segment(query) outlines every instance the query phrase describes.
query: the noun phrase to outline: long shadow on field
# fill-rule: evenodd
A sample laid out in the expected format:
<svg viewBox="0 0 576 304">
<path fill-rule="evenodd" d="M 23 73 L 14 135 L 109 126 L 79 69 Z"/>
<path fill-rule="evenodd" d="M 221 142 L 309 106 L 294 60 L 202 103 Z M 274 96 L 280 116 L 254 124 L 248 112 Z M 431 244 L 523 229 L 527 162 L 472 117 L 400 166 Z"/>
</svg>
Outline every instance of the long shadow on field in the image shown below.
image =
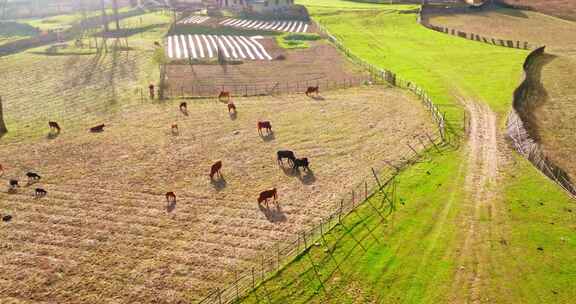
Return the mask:
<svg viewBox="0 0 576 304">
<path fill-rule="evenodd" d="M 303 184 L 308 185 L 313 184 L 316 180 L 314 173 L 311 169 L 307 170 L 306 170 L 304 175 L 300 175 L 298 176 L 300 180 Z"/>
<path fill-rule="evenodd" d="M 281 168 L 286 176 L 292 177 L 296 177 L 300 179 L 301 177 L 301 172 L 298 170 L 294 170 L 293 167 L 287 166 L 289 167 L 281 166 Z"/>
<path fill-rule="evenodd" d="M 230 112 L 229 115 L 230 119 L 233 121 L 237 119 L 237 113 L 235 112 Z"/>
<path fill-rule="evenodd" d="M 274 223 L 279 222 L 284 222 L 288 219 L 287 218 L 278 203 L 274 205 L 270 207 L 261 204 L 257 204 L 260 210 L 266 217 L 269 221 Z"/>
<path fill-rule="evenodd" d="M 169 203 L 166 208 L 167 212 L 170 213 L 174 211 L 176 207 L 176 203 L 177 202 L 173 201 Z"/>
<path fill-rule="evenodd" d="M 275 136 L 274 132 L 271 132 L 265 135 L 260 135 L 260 136 L 264 142 L 269 142 L 275 140 Z"/>
<path fill-rule="evenodd" d="M 219 177 L 221 178 L 215 180 L 213 179 L 212 178 L 210 182 L 212 186 L 213 186 L 216 191 L 220 191 L 224 189 L 227 185 L 227 182 L 223 176 Z"/>
</svg>

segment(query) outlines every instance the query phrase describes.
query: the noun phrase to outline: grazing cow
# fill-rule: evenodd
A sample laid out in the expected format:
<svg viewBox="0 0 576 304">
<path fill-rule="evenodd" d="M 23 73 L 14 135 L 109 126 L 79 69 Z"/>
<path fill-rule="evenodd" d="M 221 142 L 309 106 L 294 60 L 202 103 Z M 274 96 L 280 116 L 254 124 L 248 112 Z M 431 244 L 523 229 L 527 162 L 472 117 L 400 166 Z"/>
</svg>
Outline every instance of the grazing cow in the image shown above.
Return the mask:
<svg viewBox="0 0 576 304">
<path fill-rule="evenodd" d="M 58 133 L 60 133 L 61 129 L 58 123 L 53 121 L 49 121 L 49 127 L 52 132 L 53 130 L 57 132 Z"/>
<path fill-rule="evenodd" d="M 314 94 L 319 95 L 319 86 L 315 86 L 317 87 L 308 87 L 305 94 L 307 95 L 305 96 L 308 96 L 313 93 L 316 93 Z"/>
<path fill-rule="evenodd" d="M 263 136 L 262 129 L 266 129 L 266 130 L 268 134 L 272 133 L 272 127 L 270 122 L 268 121 L 259 121 L 257 125 L 259 134 L 262 136 L 262 134 Z"/>
<path fill-rule="evenodd" d="M 171 129 L 173 135 L 175 135 L 179 134 L 179 128 L 177 124 L 172 124 Z"/>
<path fill-rule="evenodd" d="M 26 173 L 27 178 L 28 176 L 29 181 L 37 181 L 41 179 L 41 176 L 36 173 L 32 172 L 27 172 L 29 173 Z"/>
<path fill-rule="evenodd" d="M 233 102 L 229 102 L 227 106 L 228 108 L 228 109 L 229 114 L 232 110 L 235 114 L 236 112 L 236 107 L 234 103 Z"/>
<path fill-rule="evenodd" d="M 12 218 L 12 216 L 10 215 L 6 215 L 2 217 L 2 221 L 5 222 L 9 222 Z"/>
<path fill-rule="evenodd" d="M 182 102 L 182 104 L 181 102 L 179 108 L 181 112 L 186 113 L 187 111 L 187 104 L 186 102 Z"/>
<path fill-rule="evenodd" d="M 268 205 L 268 199 L 273 198 L 273 201 L 276 202 L 277 200 L 277 190 L 276 188 L 272 188 L 274 189 L 264 191 L 260 193 L 258 200 L 257 200 L 259 205 L 260 204 L 263 202 L 267 203 L 266 204 L 267 207 Z"/>
<path fill-rule="evenodd" d="M 293 163 L 293 168 L 294 170 L 298 170 L 301 166 L 302 167 L 307 171 L 309 171 L 309 163 L 308 158 L 303 158 L 299 159 L 296 159 Z"/>
<path fill-rule="evenodd" d="M 173 202 L 175 203 L 176 201 L 176 196 L 174 192 L 167 192 L 165 196 L 166 196 L 166 199 L 168 203 Z"/>
<path fill-rule="evenodd" d="M 150 99 L 154 99 L 155 97 L 155 88 L 154 84 L 151 84 L 148 86 L 149 90 L 149 95 Z"/>
<path fill-rule="evenodd" d="M 283 159 L 288 159 L 291 164 L 294 164 L 294 162 L 296 158 L 294 152 L 287 150 L 282 150 L 277 152 L 277 161 L 279 165 L 282 165 L 283 163 Z"/>
<path fill-rule="evenodd" d="M 215 174 L 216 176 L 216 174 L 220 177 L 222 176 L 220 170 L 221 172 L 222 165 L 222 161 L 216 161 L 211 167 L 210 175 L 210 179 L 213 180 Z"/>
<path fill-rule="evenodd" d="M 221 91 L 218 97 L 219 101 L 220 100 L 223 98 L 228 98 L 226 99 L 230 100 L 231 96 L 230 92 L 226 91 Z"/>
<path fill-rule="evenodd" d="M 90 128 L 90 132 L 95 133 L 99 133 L 104 131 L 104 129 L 105 125 L 103 124 L 99 125 L 98 125 L 94 127 Z"/>
<path fill-rule="evenodd" d="M 11 179 L 9 182 L 10 190 L 14 190 L 19 187 L 19 182 L 20 181 Z"/>
<path fill-rule="evenodd" d="M 35 198 L 39 198 L 43 197 L 47 195 L 47 191 L 41 188 L 36 188 L 35 191 Z"/>
</svg>

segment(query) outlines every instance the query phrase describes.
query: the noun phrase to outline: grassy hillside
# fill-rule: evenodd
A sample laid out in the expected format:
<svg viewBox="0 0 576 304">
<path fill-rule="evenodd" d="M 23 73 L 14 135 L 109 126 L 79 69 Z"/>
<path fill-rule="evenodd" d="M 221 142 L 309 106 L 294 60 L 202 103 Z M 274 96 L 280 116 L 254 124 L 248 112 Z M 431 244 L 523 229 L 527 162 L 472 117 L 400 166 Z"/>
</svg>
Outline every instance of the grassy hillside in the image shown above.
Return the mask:
<svg viewBox="0 0 576 304">
<path fill-rule="evenodd" d="M 445 150 L 442 155 L 431 153 L 428 160 L 409 168 L 400 177 L 399 194 L 406 204 L 398 209 L 394 221 L 386 227 L 367 221 L 378 241 L 369 235 L 365 242 L 366 251 L 354 245 L 368 230 L 353 213 L 344 223 L 353 230 L 338 227 L 325 239 L 336 261 L 330 257 L 324 244 L 317 246 L 288 265 L 271 279 L 260 286 L 245 301 L 249 303 L 322 303 L 338 301 L 344 303 L 442 303 L 468 301 L 487 303 L 569 303 L 576 294 L 574 287 L 576 258 L 572 253 L 576 248 L 573 201 L 498 138 L 502 151 L 497 182 L 486 185 L 492 194 L 480 208 L 476 225 L 480 232 L 472 241 L 480 254 L 479 261 L 461 256 L 461 244 L 465 242 L 467 226 L 463 225 L 477 203 L 465 183 L 468 167 L 475 165 L 467 160 L 468 149 Z M 489 105 L 498 115 L 498 125 L 503 126 L 505 117 L 511 106 L 512 92 L 519 83 L 522 63 L 527 52 L 491 46 L 430 31 L 418 25 L 414 14 L 398 14 L 381 6 L 369 6 L 346 1 L 324 1 L 300 0 L 309 7 L 313 17 L 321 22 L 356 54 L 376 65 L 390 69 L 426 88 L 454 122 L 462 119 L 463 107 L 459 100 L 472 100 Z M 475 261 L 483 263 L 477 280 L 460 288 L 454 283 L 460 273 L 476 267 Z M 375 213 L 368 209 L 359 211 L 367 216 Z"/>
</svg>

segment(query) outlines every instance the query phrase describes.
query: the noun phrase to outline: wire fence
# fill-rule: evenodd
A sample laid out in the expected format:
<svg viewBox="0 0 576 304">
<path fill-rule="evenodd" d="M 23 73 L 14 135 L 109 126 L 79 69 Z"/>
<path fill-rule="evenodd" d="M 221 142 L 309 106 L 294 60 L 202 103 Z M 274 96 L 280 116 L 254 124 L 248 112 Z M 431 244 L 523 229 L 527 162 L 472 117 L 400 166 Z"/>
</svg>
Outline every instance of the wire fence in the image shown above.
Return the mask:
<svg viewBox="0 0 576 304">
<path fill-rule="evenodd" d="M 357 65 L 362 67 L 369 72 L 373 81 L 384 81 L 396 87 L 410 90 L 419 97 L 422 102 L 432 115 L 432 117 L 439 131 L 441 137 L 443 141 L 451 141 L 451 134 L 446 132 L 447 128 L 446 114 L 442 112 L 433 101 L 430 95 L 428 92 L 413 82 L 408 80 L 403 79 L 393 72 L 389 70 L 383 69 L 367 62 L 356 55 L 334 36 L 320 22 L 314 21 L 317 28 L 321 33 L 324 36 L 342 52 L 353 62 Z"/>
<path fill-rule="evenodd" d="M 520 86 L 515 90 L 514 95 L 513 109 L 509 115 L 507 123 L 507 133 L 513 144 L 514 148 L 544 174 L 555 182 L 563 189 L 574 199 L 576 199 L 576 188 L 569 178 L 568 174 L 552 162 L 544 153 L 534 138 L 530 135 L 522 117 L 523 109 L 532 87 L 531 80 L 529 76 L 530 70 L 535 61 L 539 57 L 544 55 L 545 47 L 540 47 L 532 52 L 527 58 L 523 66 L 524 74 L 524 78 Z"/>
<path fill-rule="evenodd" d="M 394 190 L 392 186 L 398 173 L 404 168 L 422 158 L 422 151 L 430 149 L 436 149 L 440 150 L 444 142 L 441 135 L 437 132 L 431 134 L 425 133 L 416 135 L 404 142 L 405 150 L 404 157 L 396 161 L 385 161 L 379 169 L 372 168 L 368 175 L 362 181 L 351 187 L 349 192 L 339 200 L 335 201 L 333 211 L 309 229 L 305 230 L 290 238 L 277 243 L 273 248 L 269 248 L 266 252 L 254 258 L 254 267 L 240 271 L 236 270 L 234 274 L 234 280 L 225 287 L 215 289 L 198 303 L 202 304 L 218 304 L 237 303 L 249 293 L 276 273 L 298 256 L 314 245 L 329 231 L 341 223 L 342 219 L 354 211 L 360 206 L 366 203 L 370 204 L 369 198 L 376 194 L 380 193 L 389 198 L 389 202 L 391 206 L 390 213 L 395 209 L 395 195 L 390 194 Z"/>
<path fill-rule="evenodd" d="M 504 47 L 529 50 L 530 49 L 536 48 L 536 46 L 530 43 L 525 41 L 501 39 L 498 38 L 488 37 L 474 33 L 470 33 L 456 29 L 432 24 L 430 23 L 428 15 L 432 14 L 436 9 L 428 5 L 423 5 L 419 13 L 418 22 L 425 27 L 435 31 L 455 36 L 462 38 Z M 457 12 L 465 13 L 471 10 L 467 8 L 463 10 L 459 7 Z M 447 9 L 443 7 L 441 12 L 445 14 Z"/>
<path fill-rule="evenodd" d="M 369 76 L 354 77 L 338 79 L 320 79 L 285 82 L 256 83 L 238 84 L 211 84 L 193 83 L 185 85 L 172 85 L 168 84 L 164 86 L 164 97 L 169 98 L 195 98 L 216 97 L 222 92 L 228 92 L 233 96 L 243 97 L 272 95 L 281 94 L 305 93 L 309 87 L 318 87 L 321 92 L 356 87 L 364 85 L 375 84 L 375 81 Z"/>
</svg>

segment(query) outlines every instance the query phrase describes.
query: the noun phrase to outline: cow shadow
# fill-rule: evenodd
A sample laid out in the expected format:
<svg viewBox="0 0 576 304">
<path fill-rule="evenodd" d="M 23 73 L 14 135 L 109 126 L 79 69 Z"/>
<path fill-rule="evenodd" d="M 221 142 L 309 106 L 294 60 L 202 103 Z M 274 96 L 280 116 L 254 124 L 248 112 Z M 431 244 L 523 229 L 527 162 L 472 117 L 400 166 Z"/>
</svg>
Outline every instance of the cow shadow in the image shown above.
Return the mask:
<svg viewBox="0 0 576 304">
<path fill-rule="evenodd" d="M 189 116 L 189 114 L 188 110 L 184 109 L 180 109 L 180 112 L 185 116 Z"/>
<path fill-rule="evenodd" d="M 264 142 L 269 142 L 275 140 L 275 136 L 274 132 L 270 132 L 265 135 L 260 135 L 260 136 Z"/>
<path fill-rule="evenodd" d="M 298 176 L 300 180 L 303 184 L 308 185 L 313 184 L 316 180 L 316 178 L 313 171 L 310 169 L 304 171 L 305 173 L 304 175 L 300 174 L 298 174 Z"/>
<path fill-rule="evenodd" d="M 215 179 L 211 179 L 210 182 L 213 187 L 216 191 L 220 191 L 227 187 L 227 182 L 223 176 L 218 177 L 220 178 Z"/>
<path fill-rule="evenodd" d="M 47 139 L 53 140 L 51 139 L 56 139 L 58 136 L 59 138 L 60 132 L 50 132 L 49 134 L 48 132 Z"/>
<path fill-rule="evenodd" d="M 166 207 L 167 212 L 170 213 L 174 211 L 176 207 L 176 201 L 172 201 L 168 203 Z"/>
<path fill-rule="evenodd" d="M 286 222 L 287 218 L 285 214 L 282 210 L 279 204 L 277 202 L 276 204 L 272 203 L 272 205 L 266 206 L 266 204 L 258 204 L 259 209 L 265 216 L 267 220 L 273 223 L 282 222 Z"/>
<path fill-rule="evenodd" d="M 301 173 L 300 172 L 299 170 L 294 170 L 293 167 L 289 166 L 280 165 L 281 168 L 286 176 L 292 177 L 296 177 L 300 178 Z"/>
<path fill-rule="evenodd" d="M 232 121 L 233 119 L 233 121 L 237 119 L 237 112 L 235 111 L 233 112 L 229 112 L 229 116 Z"/>
<path fill-rule="evenodd" d="M 311 96 L 309 97 L 316 101 L 323 101 L 327 100 L 323 97 L 319 95 L 317 96 Z"/>
</svg>

